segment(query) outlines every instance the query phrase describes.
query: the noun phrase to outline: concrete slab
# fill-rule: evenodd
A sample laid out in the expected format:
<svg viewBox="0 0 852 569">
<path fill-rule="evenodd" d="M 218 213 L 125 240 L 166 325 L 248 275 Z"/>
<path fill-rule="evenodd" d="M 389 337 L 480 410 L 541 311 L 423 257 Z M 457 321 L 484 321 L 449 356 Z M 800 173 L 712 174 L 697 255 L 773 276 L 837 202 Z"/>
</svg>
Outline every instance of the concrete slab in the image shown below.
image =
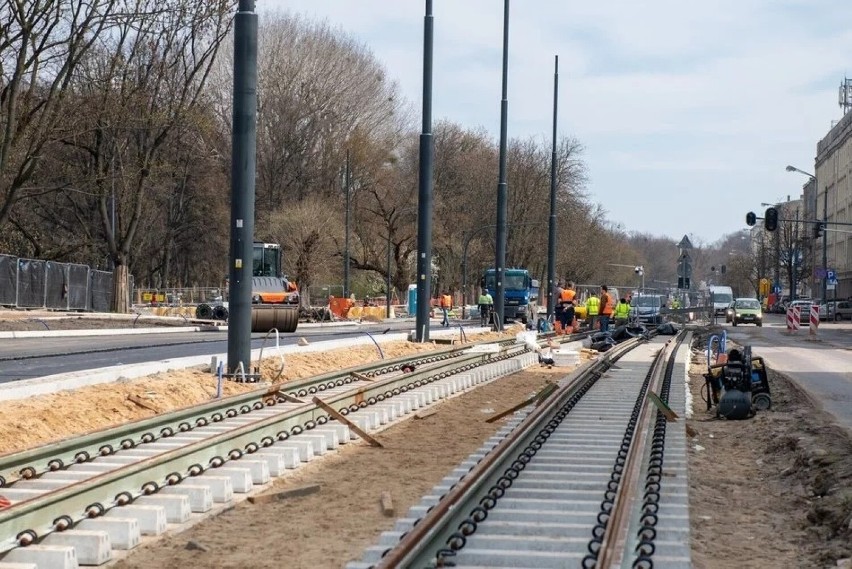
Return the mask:
<svg viewBox="0 0 852 569">
<path fill-rule="evenodd" d="M 138 522 L 135 518 L 111 518 L 102 517 L 91 519 L 84 519 L 74 527 L 77 529 L 106 532 L 110 538 L 111 548 L 119 550 L 129 550 L 139 545 L 141 538 L 141 534 Z"/>
<path fill-rule="evenodd" d="M 0 569 L 38 569 L 38 566 L 34 563 L 14 563 L 0 562 Z"/>
<path fill-rule="evenodd" d="M 314 458 L 315 454 L 314 444 L 311 440 L 300 439 L 299 436 L 295 436 L 283 441 L 275 443 L 273 447 L 289 449 L 294 449 L 298 452 L 300 462 L 307 462 Z"/>
<path fill-rule="evenodd" d="M 191 484 L 191 480 L 174 486 L 166 486 L 160 489 L 158 494 L 165 495 L 174 495 L 187 496 L 191 512 L 196 513 L 203 513 L 212 509 L 213 505 L 213 495 L 212 490 L 209 486 L 202 484 Z"/>
<path fill-rule="evenodd" d="M 110 519 L 118 518 L 121 519 L 131 518 L 136 520 L 142 535 L 156 536 L 160 535 L 166 531 L 167 521 L 165 508 L 160 506 L 136 504 L 131 504 L 126 506 L 110 509 L 103 517 Z"/>
<path fill-rule="evenodd" d="M 25 563 L 33 564 L 40 568 L 61 569 L 78 569 L 79 565 L 74 547 L 57 545 L 33 545 L 23 548 L 17 548 L 9 552 L 4 558 L 4 562 L 11 563 Z"/>
<path fill-rule="evenodd" d="M 230 466 L 211 469 L 211 474 L 219 477 L 224 476 L 230 478 L 233 492 L 238 493 L 246 493 L 250 491 L 252 487 L 252 476 L 251 471 L 247 468 L 233 467 Z M 198 479 L 203 478 L 204 475 L 195 478 Z"/>
<path fill-rule="evenodd" d="M 107 532 L 103 531 L 70 529 L 62 532 L 54 532 L 48 535 L 40 544 L 44 545 L 67 546 L 74 547 L 79 565 L 101 565 L 112 559 L 110 538 Z"/>
<path fill-rule="evenodd" d="M 136 499 L 134 504 L 144 505 L 159 506 L 165 509 L 167 522 L 179 524 L 185 522 L 189 519 L 191 512 L 189 497 L 185 495 L 174 495 L 157 493 L 152 495 L 142 496 Z"/>
<path fill-rule="evenodd" d="M 204 474 L 191 478 L 190 484 L 195 485 L 204 485 L 210 488 L 214 503 L 227 503 L 232 501 L 233 497 L 233 487 L 231 477 L 222 475 L 217 476 L 214 472 L 213 474 Z"/>
</svg>

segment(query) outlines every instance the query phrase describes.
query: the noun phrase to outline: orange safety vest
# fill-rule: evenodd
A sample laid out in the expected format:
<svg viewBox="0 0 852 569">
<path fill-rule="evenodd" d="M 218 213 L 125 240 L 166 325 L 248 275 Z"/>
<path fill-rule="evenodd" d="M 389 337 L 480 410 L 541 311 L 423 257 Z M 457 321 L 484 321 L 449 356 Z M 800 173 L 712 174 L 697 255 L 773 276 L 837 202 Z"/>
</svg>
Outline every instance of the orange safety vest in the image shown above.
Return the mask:
<svg viewBox="0 0 852 569">
<path fill-rule="evenodd" d="M 440 306 L 442 307 L 451 308 L 452 306 L 452 299 L 450 295 L 442 295 L 440 302 Z"/>
<path fill-rule="evenodd" d="M 601 297 L 601 314 L 605 316 L 611 316 L 613 309 L 612 297 L 607 293 L 603 293 Z"/>
<path fill-rule="evenodd" d="M 576 293 L 573 289 L 562 289 L 561 296 L 560 300 L 564 303 L 573 303 Z"/>
</svg>

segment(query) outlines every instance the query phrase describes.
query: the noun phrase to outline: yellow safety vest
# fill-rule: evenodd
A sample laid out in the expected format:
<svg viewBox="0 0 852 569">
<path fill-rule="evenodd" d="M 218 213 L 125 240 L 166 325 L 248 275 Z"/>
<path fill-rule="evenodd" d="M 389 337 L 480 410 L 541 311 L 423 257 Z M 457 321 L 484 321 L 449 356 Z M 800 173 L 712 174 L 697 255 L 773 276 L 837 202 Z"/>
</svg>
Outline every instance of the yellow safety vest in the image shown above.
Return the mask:
<svg viewBox="0 0 852 569">
<path fill-rule="evenodd" d="M 591 295 L 586 302 L 587 312 L 589 316 L 594 316 L 598 315 L 599 311 L 600 301 L 597 297 Z"/>
<path fill-rule="evenodd" d="M 624 303 L 617 304 L 615 312 L 616 318 L 629 318 L 630 308 L 629 304 Z"/>
</svg>

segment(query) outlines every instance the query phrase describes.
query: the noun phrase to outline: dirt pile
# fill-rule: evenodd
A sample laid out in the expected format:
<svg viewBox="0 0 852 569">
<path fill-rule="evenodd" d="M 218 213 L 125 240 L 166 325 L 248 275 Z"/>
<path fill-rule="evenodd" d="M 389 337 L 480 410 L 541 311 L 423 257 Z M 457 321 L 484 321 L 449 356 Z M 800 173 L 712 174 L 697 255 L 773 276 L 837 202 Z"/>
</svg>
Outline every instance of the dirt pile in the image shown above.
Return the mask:
<svg viewBox="0 0 852 569">
<path fill-rule="evenodd" d="M 693 436 L 689 439 L 690 511 L 694 567 L 699 568 L 755 567 L 834 567 L 837 561 L 852 556 L 852 441 L 845 431 L 833 425 L 830 416 L 818 410 L 803 392 L 787 378 L 769 368 L 769 379 L 772 392 L 772 409 L 745 421 L 716 420 L 714 413 L 707 413 L 700 392 L 706 367 L 706 338 L 698 338 L 691 371 L 691 388 L 694 399 L 695 417 L 687 422 Z"/>
</svg>

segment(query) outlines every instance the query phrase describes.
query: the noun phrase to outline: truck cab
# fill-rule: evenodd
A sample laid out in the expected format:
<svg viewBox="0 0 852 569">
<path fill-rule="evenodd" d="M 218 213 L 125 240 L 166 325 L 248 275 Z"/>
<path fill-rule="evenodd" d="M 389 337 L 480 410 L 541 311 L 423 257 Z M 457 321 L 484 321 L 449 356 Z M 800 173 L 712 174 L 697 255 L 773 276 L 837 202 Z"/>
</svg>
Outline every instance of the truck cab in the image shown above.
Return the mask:
<svg viewBox="0 0 852 569">
<path fill-rule="evenodd" d="M 525 325 L 535 319 L 537 311 L 537 303 L 539 292 L 539 280 L 532 279 L 527 269 L 510 268 L 505 270 L 503 286 L 505 295 L 504 316 L 506 320 L 519 320 Z M 494 297 L 496 293 L 495 270 L 489 268 L 479 283 Z"/>
</svg>

